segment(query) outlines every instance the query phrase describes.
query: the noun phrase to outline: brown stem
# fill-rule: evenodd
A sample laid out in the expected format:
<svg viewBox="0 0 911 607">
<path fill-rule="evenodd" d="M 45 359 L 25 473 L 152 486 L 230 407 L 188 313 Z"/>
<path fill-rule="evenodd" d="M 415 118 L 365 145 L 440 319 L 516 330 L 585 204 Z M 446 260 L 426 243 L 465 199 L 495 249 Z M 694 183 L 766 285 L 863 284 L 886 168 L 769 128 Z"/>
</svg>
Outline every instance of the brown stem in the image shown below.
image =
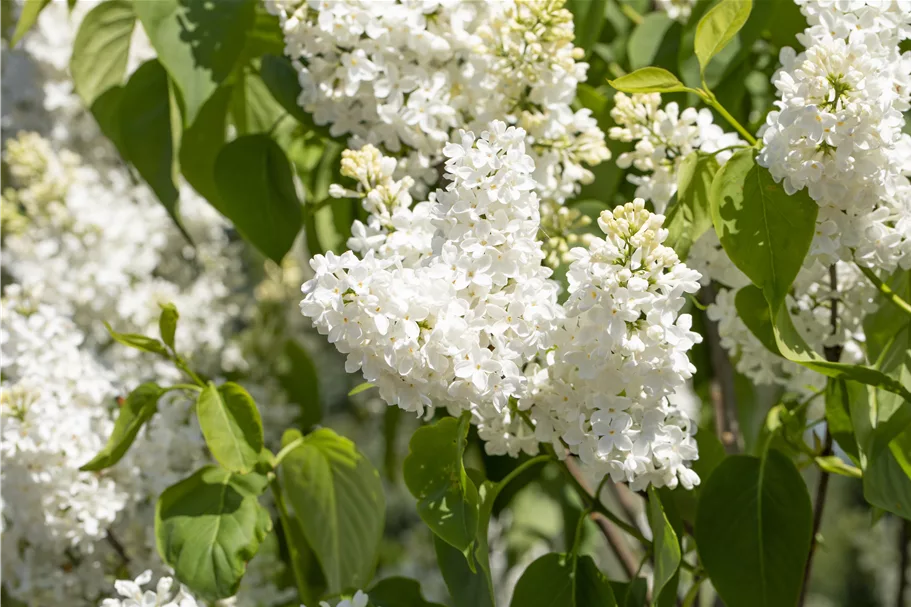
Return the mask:
<svg viewBox="0 0 911 607">
<path fill-rule="evenodd" d="M 817 537 L 821 524 L 829 479 L 829 473 L 824 470 L 820 469 L 820 476 L 815 498 L 810 549 L 805 566 L 798 607 L 803 606 L 807 596 L 813 561 L 818 542 Z M 830 316 L 831 334 L 836 335 L 838 327 L 838 294 L 837 271 L 836 267 L 833 263 L 829 268 L 830 290 Z M 838 362 L 843 348 L 840 344 L 824 347 L 824 352 L 827 360 L 831 362 Z M 833 439 L 827 426 L 822 454 L 823 458 L 832 454 Z"/>
<path fill-rule="evenodd" d="M 711 320 L 705 314 L 707 344 L 713 370 L 713 376 L 710 383 L 710 394 L 714 411 L 716 434 L 729 454 L 738 452 L 742 447 L 736 404 L 736 397 L 734 387 L 734 371 L 727 353 L 722 346 L 717 322 Z M 712 284 L 703 288 L 706 304 L 714 303 L 716 296 L 716 287 Z"/>
<path fill-rule="evenodd" d="M 109 527 L 106 531 L 106 539 L 125 565 L 130 563 L 130 559 L 126 553 L 125 549 L 118 539 L 114 535 L 111 529 Z"/>
<path fill-rule="evenodd" d="M 899 552 L 900 556 L 899 563 L 899 569 L 898 584 L 895 607 L 905 607 L 904 596 L 907 583 L 907 573 L 909 566 L 909 542 L 911 542 L 911 522 L 904 519 L 900 519 L 900 523 L 902 527 L 899 537 Z"/>
</svg>

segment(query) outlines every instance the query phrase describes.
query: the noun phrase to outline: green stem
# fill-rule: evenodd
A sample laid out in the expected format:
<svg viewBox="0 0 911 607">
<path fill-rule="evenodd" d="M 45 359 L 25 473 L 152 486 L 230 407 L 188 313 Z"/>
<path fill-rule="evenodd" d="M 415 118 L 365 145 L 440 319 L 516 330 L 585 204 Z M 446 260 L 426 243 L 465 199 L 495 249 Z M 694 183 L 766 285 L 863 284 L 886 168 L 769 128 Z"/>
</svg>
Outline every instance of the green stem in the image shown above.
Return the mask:
<svg viewBox="0 0 911 607">
<path fill-rule="evenodd" d="M 688 591 L 683 600 L 682 607 L 691 607 L 695 604 L 701 585 L 705 578 L 698 578 L 694 580 L 693 584 Z"/>
<path fill-rule="evenodd" d="M 624 2 L 620 2 L 619 4 L 621 12 L 632 22 L 636 25 L 640 24 L 644 21 L 644 17 L 637 11 L 632 7 Z"/>
<path fill-rule="evenodd" d="M 497 484 L 497 493 L 504 488 L 511 482 L 527 470 L 537 465 L 551 461 L 555 459 L 553 455 L 549 454 L 543 454 L 532 458 L 522 463 L 513 470 Z M 278 456 L 282 456 L 280 452 Z"/>
<path fill-rule="evenodd" d="M 312 597 L 306 580 L 304 574 L 302 564 L 296 561 L 295 554 L 295 541 L 292 535 L 291 528 L 291 519 L 286 508 L 281 487 L 277 475 L 273 474 L 271 476 L 270 485 L 279 515 L 288 549 L 291 560 L 291 565 L 299 595 L 299 602 L 302 604 L 312 604 L 316 597 Z"/>
<path fill-rule="evenodd" d="M 706 88 L 697 92 L 705 103 L 713 107 L 726 120 L 752 145 L 756 145 L 757 141 L 755 137 L 746 130 L 720 103 L 711 91 Z"/>
<path fill-rule="evenodd" d="M 200 386 L 193 384 L 175 384 L 164 389 L 165 392 L 180 390 L 189 390 L 197 392 L 201 392 L 203 390 Z"/>
<path fill-rule="evenodd" d="M 877 276 L 873 271 L 866 267 L 860 265 L 854 262 L 861 271 L 878 289 L 887 299 L 906 313 L 911 315 L 911 304 L 905 301 Z"/>
<path fill-rule="evenodd" d="M 302 444 L 303 444 L 305 437 L 302 436 L 295 439 L 283 447 L 275 457 L 273 463 L 273 469 L 277 469 L 282 460 L 292 451 Z"/>
<path fill-rule="evenodd" d="M 192 370 L 182 358 L 176 357 L 174 360 L 175 365 L 189 377 L 199 386 L 204 389 L 208 385 Z"/>
</svg>

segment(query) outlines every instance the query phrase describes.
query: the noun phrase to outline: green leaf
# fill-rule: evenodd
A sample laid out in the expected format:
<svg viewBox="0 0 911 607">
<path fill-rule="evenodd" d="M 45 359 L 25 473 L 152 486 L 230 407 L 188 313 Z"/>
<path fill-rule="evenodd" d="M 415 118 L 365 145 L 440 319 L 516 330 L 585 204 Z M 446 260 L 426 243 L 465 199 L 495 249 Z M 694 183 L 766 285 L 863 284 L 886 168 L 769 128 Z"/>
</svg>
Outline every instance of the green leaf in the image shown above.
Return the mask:
<svg viewBox="0 0 911 607">
<path fill-rule="evenodd" d="M 301 427 L 307 429 L 321 422 L 323 411 L 320 396 L 319 383 L 316 369 L 307 351 L 295 340 L 290 339 L 285 342 L 285 354 L 290 364 L 289 370 L 280 377 L 282 385 L 292 402 L 297 403 L 300 407 L 301 413 L 299 423 Z"/>
<path fill-rule="evenodd" d="M 638 577 L 630 582 L 623 582 L 611 581 L 610 585 L 620 607 L 645 607 L 647 604 L 648 583 L 645 578 Z"/>
<path fill-rule="evenodd" d="M 840 378 L 827 381 L 825 396 L 825 415 L 828 429 L 836 443 L 856 462 L 859 457 L 857 444 L 850 416 L 850 394 L 845 380 Z"/>
<path fill-rule="evenodd" d="M 173 568 L 178 580 L 186 585 L 198 596 L 210 602 L 235 595 L 245 571 L 246 563 L 255 556 L 261 543 L 271 529 L 271 521 L 267 510 L 259 504 L 258 499 L 267 485 L 266 478 L 258 474 L 240 475 L 208 465 L 164 491 L 157 502 L 155 518 L 155 532 L 157 549 L 164 563 Z"/>
<path fill-rule="evenodd" d="M 671 73 L 663 68 L 653 67 L 645 67 L 613 80 L 608 80 L 609 85 L 620 91 L 631 94 L 659 92 L 661 93 L 684 92 L 689 90 Z"/>
<path fill-rule="evenodd" d="M 836 474 L 852 478 L 862 478 L 862 471 L 858 468 L 848 464 L 835 455 L 829 456 L 816 456 L 815 463 L 824 471 L 832 474 Z"/>
<path fill-rule="evenodd" d="M 469 560 L 469 566 L 473 568 L 470 551 L 477 535 L 479 515 L 479 495 L 475 484 L 468 478 L 463 462 L 463 458 L 470 419 L 467 413 L 460 418 L 444 418 L 435 423 L 418 429 L 413 435 L 409 445 L 409 453 L 404 462 L 404 479 L 410 492 L 418 501 L 418 514 L 436 535 L 464 553 Z"/>
<path fill-rule="evenodd" d="M 124 86 L 113 86 L 100 95 L 89 108 L 101 131 L 114 145 L 124 161 L 129 162 L 129 158 L 122 139 L 121 118 L 121 104 L 125 88 Z"/>
<path fill-rule="evenodd" d="M 669 234 L 664 244 L 673 248 L 677 253 L 681 260 L 685 260 L 692 245 L 696 241 L 713 225 L 711 212 L 710 193 L 712 182 L 719 169 L 719 165 L 715 156 L 697 150 L 686 156 L 678 169 L 677 178 L 677 196 L 665 213 L 666 217 L 664 227 L 668 229 Z"/>
<path fill-rule="evenodd" d="M 716 174 L 710 191 L 712 217 L 716 232 L 729 258 L 763 293 L 774 311 L 778 310 L 800 269 L 814 236 L 818 206 L 804 190 L 789 196 L 773 179 L 768 170 L 755 163 L 753 148 L 736 152 Z"/>
<path fill-rule="evenodd" d="M 345 589 L 365 587 L 373 574 L 385 519 L 385 499 L 379 474 L 369 461 L 359 452 L 351 441 L 324 427 L 306 436 L 301 444 L 285 457 L 280 466 L 285 490 L 304 535 L 320 562 L 330 593 L 338 593 Z M 294 436 L 289 434 L 282 441 L 287 444 Z"/>
<path fill-rule="evenodd" d="M 253 71 L 242 74 L 234 91 L 232 113 L 239 135 L 251 133 L 269 133 L 276 124 L 286 113 L 283 107 L 275 101 L 259 74 Z"/>
<path fill-rule="evenodd" d="M 296 193 L 288 160 L 280 146 L 263 133 L 238 138 L 224 147 L 218 155 L 215 165 L 215 179 L 221 199 L 221 212 L 232 221 L 242 236 L 278 264 L 291 247 L 302 225 L 302 208 Z"/>
<path fill-rule="evenodd" d="M 673 528 L 665 515 L 664 509 L 658 494 L 652 486 L 648 489 L 649 521 L 652 532 L 653 542 L 654 574 L 653 595 L 655 599 L 652 604 L 657 604 L 657 598 L 665 587 L 676 574 L 681 560 L 681 553 L 679 541 Z"/>
<path fill-rule="evenodd" d="M 812 350 L 797 331 L 792 322 L 786 306 L 780 308 L 773 323 L 769 303 L 758 288 L 752 284 L 740 289 L 735 297 L 735 305 L 739 316 L 754 335 L 771 351 L 799 364 L 829 377 L 850 379 L 860 383 L 878 387 L 901 396 L 904 400 L 896 400 L 896 406 L 903 406 L 911 413 L 911 392 L 901 382 L 874 368 L 859 365 L 826 361 L 819 353 Z M 863 440 L 858 436 L 859 443 Z"/>
<path fill-rule="evenodd" d="M 119 140 L 126 157 L 150 186 L 176 223 L 180 226 L 178 210 L 178 192 L 173 175 L 174 144 L 172 136 L 169 94 L 167 73 L 157 60 L 151 60 L 140 66 L 126 84 L 119 102 Z M 139 2 L 135 5 L 154 5 L 154 2 Z"/>
<path fill-rule="evenodd" d="M 204 104 L 231 72 L 244 47 L 247 31 L 254 22 L 254 3 L 250 0 L 235 0 L 215 3 L 207 0 L 158 0 L 154 2 L 135 0 L 135 10 L 160 60 L 176 83 L 185 105 L 185 124 L 192 125 Z"/>
<path fill-rule="evenodd" d="M 442 605 L 424 600 L 419 581 L 401 577 L 390 577 L 377 582 L 367 593 L 371 604 L 375 607 L 442 607 Z"/>
<path fill-rule="evenodd" d="M 359 384 L 350 391 L 348 392 L 348 396 L 353 396 L 377 386 L 369 382 L 364 382 Z"/>
<path fill-rule="evenodd" d="M 209 448 L 215 458 L 220 464 L 231 472 L 246 473 L 252 470 L 257 462 L 264 445 L 262 421 L 254 400 L 244 388 L 237 384 L 229 382 L 217 387 L 212 382 L 200 393 L 196 405 L 200 427 Z"/>
<path fill-rule="evenodd" d="M 464 553 L 443 540 L 440 536 L 433 534 L 432 538 L 438 566 L 453 600 L 453 607 L 494 607 L 493 590 L 485 571 L 476 568 L 473 572 L 469 567 Z"/>
<path fill-rule="evenodd" d="M 812 530 L 811 502 L 802 477 L 791 461 L 775 450 L 770 450 L 763 459 L 740 455 L 726 458 L 705 483 L 699 503 L 695 528 L 695 538 L 700 558 L 717 592 L 728 607 L 781 607 L 796 604 L 800 591 L 804 566 L 809 553 Z"/>
<path fill-rule="evenodd" d="M 10 42 L 10 47 L 15 47 L 22 38 L 34 25 L 37 21 L 38 17 L 45 7 L 49 4 L 51 0 L 24 0 L 18 21 L 14 32 Z"/>
<path fill-rule="evenodd" d="M 80 467 L 81 471 L 98 471 L 115 465 L 126 454 L 142 427 L 154 414 L 157 410 L 157 403 L 164 390 L 156 384 L 150 382 L 142 384 L 132 391 L 121 405 L 112 433 L 105 446 L 92 460 Z"/>
<path fill-rule="evenodd" d="M 627 45 L 629 65 L 633 70 L 658 64 L 666 64 L 668 56 L 675 57 L 679 35 L 680 25 L 675 21 L 669 18 L 667 14 L 662 12 L 654 12 L 645 16 L 642 22 L 636 26 L 629 38 Z M 672 31 L 676 36 L 672 35 Z"/>
<path fill-rule="evenodd" d="M 333 139 L 328 125 L 319 126 L 314 123 L 312 117 L 297 103 L 302 91 L 298 78 L 298 72 L 288 58 L 267 54 L 262 57 L 260 68 L 260 76 L 275 100 L 292 116 L 309 130 L 327 139 Z"/>
<path fill-rule="evenodd" d="M 717 5 L 704 15 L 697 26 L 694 46 L 700 65 L 701 71 L 705 71 L 706 67 L 714 56 L 722 50 L 740 30 L 746 22 L 752 9 L 752 0 L 721 0 Z"/>
<path fill-rule="evenodd" d="M 871 504 L 911 521 L 911 463 L 909 459 L 911 452 L 911 426 L 908 426 L 905 430 L 889 443 L 886 448 L 874 453 L 866 463 L 866 467 L 863 473 L 864 485 L 864 497 Z"/>
<path fill-rule="evenodd" d="M 128 347 L 143 351 L 157 354 L 167 356 L 167 352 L 165 347 L 159 340 L 139 334 L 119 333 L 114 331 L 106 321 L 104 325 L 112 338 L 117 342 Z"/>
<path fill-rule="evenodd" d="M 582 48 L 586 53 L 590 52 L 592 47 L 599 37 L 604 23 L 604 16 L 607 0 L 590 0 L 588 3 L 581 3 L 580 8 L 585 7 L 585 14 L 584 19 L 577 20 L 575 30 L 575 45 Z"/>
<path fill-rule="evenodd" d="M 126 0 L 113 0 L 96 5 L 85 17 L 80 25 L 76 36 L 70 61 L 70 71 L 72 75 L 75 90 L 87 106 L 91 106 L 99 96 L 112 87 L 122 85 L 128 61 L 130 44 L 136 20 L 132 3 Z"/>
<path fill-rule="evenodd" d="M 551 553 L 538 558 L 528 566 L 516 585 L 511 603 L 511 607 L 615 607 L 617 604 L 609 582 L 597 568 L 590 556 L 580 556 L 574 578 L 571 555 Z"/>
<path fill-rule="evenodd" d="M 165 304 L 160 304 L 161 310 L 159 321 L 159 329 L 162 340 L 166 345 L 174 349 L 175 336 L 179 315 L 177 308 L 172 302 Z"/>
<path fill-rule="evenodd" d="M 218 210 L 222 205 L 215 179 L 215 165 L 216 159 L 226 140 L 227 120 L 227 112 L 232 93 L 232 87 L 228 85 L 220 86 L 203 106 L 193 124 L 183 132 L 179 154 L 180 168 L 188 183 Z"/>
</svg>

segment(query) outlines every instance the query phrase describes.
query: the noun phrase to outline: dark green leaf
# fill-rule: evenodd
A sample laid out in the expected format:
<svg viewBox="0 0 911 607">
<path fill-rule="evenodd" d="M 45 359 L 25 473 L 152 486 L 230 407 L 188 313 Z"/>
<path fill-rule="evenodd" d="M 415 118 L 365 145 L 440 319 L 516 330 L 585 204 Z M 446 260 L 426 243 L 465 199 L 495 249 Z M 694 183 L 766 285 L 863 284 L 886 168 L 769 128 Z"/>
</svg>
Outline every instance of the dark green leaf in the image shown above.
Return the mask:
<svg viewBox="0 0 911 607">
<path fill-rule="evenodd" d="M 143 351 L 157 354 L 167 356 L 167 352 L 164 346 L 159 340 L 138 334 L 119 333 L 112 330 L 109 324 L 105 322 L 104 324 L 111 337 L 120 344 Z"/>
<path fill-rule="evenodd" d="M 667 58 L 674 59 L 676 55 L 680 27 L 678 23 L 668 17 L 666 13 L 660 12 L 655 12 L 647 15 L 640 24 L 636 26 L 629 38 L 627 47 L 630 66 L 633 70 L 645 67 L 668 63 Z M 677 36 L 671 35 L 672 31 Z"/>
<path fill-rule="evenodd" d="M 309 354 L 297 341 L 290 339 L 285 343 L 285 355 L 290 363 L 289 371 L 280 377 L 283 386 L 291 401 L 299 405 L 301 413 L 299 423 L 302 428 L 308 429 L 321 421 L 323 412 L 317 373 Z"/>
<path fill-rule="evenodd" d="M 707 67 L 712 58 L 722 50 L 740 30 L 746 22 L 752 9 L 752 0 L 721 0 L 718 4 L 706 13 L 697 25 L 694 47 L 702 72 Z"/>
<path fill-rule="evenodd" d="M 517 583 L 511 603 L 511 607 L 615 607 L 617 604 L 609 583 L 589 556 L 579 556 L 574 579 L 571 556 L 557 553 L 550 553 L 539 558 L 530 564 Z"/>
<path fill-rule="evenodd" d="M 164 392 L 161 387 L 154 383 L 144 383 L 132 391 L 121 405 L 112 433 L 105 446 L 93 459 L 79 469 L 85 471 L 98 471 L 115 465 L 126 453 L 134 441 L 141 428 L 156 413 L 158 400 Z"/>
<path fill-rule="evenodd" d="M 297 71 L 286 57 L 280 57 L 273 55 L 264 55 L 260 67 L 260 76 L 274 98 L 289 114 L 295 118 L 309 130 L 317 133 L 324 138 L 332 138 L 328 126 L 317 126 L 313 121 L 311 115 L 304 111 L 298 103 L 301 92 Z"/>
<path fill-rule="evenodd" d="M 227 112 L 232 93 L 232 86 L 224 85 L 217 90 L 203 106 L 193 124 L 183 132 L 179 155 L 181 170 L 188 183 L 217 209 L 222 206 L 215 179 L 215 161 L 226 140 Z"/>
<path fill-rule="evenodd" d="M 818 206 L 804 190 L 789 196 L 772 178 L 767 169 L 755 163 L 753 148 L 736 152 L 716 174 L 711 189 L 711 209 L 714 226 L 723 247 L 731 261 L 761 289 L 773 310 L 778 310 L 800 269 L 815 233 Z"/>
<path fill-rule="evenodd" d="M 51 0 L 24 0 L 18 21 L 10 43 L 10 47 L 15 47 L 22 38 L 35 24 L 42 10 L 49 4 Z"/>
<path fill-rule="evenodd" d="M 580 3 L 580 9 L 584 8 L 584 18 L 576 21 L 575 34 L 575 45 L 582 48 L 588 53 L 599 37 L 603 27 L 605 8 L 608 0 L 590 0 L 587 2 Z"/>
<path fill-rule="evenodd" d="M 215 3 L 208 0 L 155 0 L 134 2 L 136 12 L 160 60 L 176 83 L 185 105 L 185 124 L 191 125 L 204 104 L 231 72 L 244 47 L 247 31 L 254 22 L 254 4 L 252 0 L 233 0 Z"/>
<path fill-rule="evenodd" d="M 200 393 L 196 406 L 200 427 L 209 448 L 215 458 L 220 464 L 231 472 L 246 473 L 252 470 L 257 462 L 264 445 L 262 421 L 255 403 L 247 391 L 240 385 L 230 382 L 217 387 L 212 382 Z"/>
<path fill-rule="evenodd" d="M 700 558 L 717 592 L 729 607 L 780 607 L 796 604 L 800 590 L 805 562 L 809 552 L 812 529 L 811 502 L 803 480 L 791 461 L 775 450 L 769 450 L 765 458 L 738 455 L 726 458 L 704 484 L 698 507 L 695 536 Z"/>
<path fill-rule="evenodd" d="M 669 234 L 664 244 L 673 248 L 678 254 L 681 260 L 685 260 L 692 245 L 696 241 L 712 226 L 710 195 L 711 186 L 719 165 L 715 156 L 695 151 L 685 157 L 678 170 L 677 177 L 677 194 L 676 199 L 667 210 L 664 226 L 668 229 Z"/>
<path fill-rule="evenodd" d="M 296 193 L 288 160 L 280 146 L 266 135 L 256 134 L 238 138 L 223 148 L 216 159 L 215 168 L 215 178 L 222 206 L 219 210 L 232 221 L 242 235 L 268 257 L 279 263 L 292 245 L 302 225 L 302 208 Z"/>
<path fill-rule="evenodd" d="M 159 320 L 159 329 L 162 340 L 166 345 L 174 349 L 175 340 L 175 336 L 179 315 L 177 308 L 171 303 L 160 305 L 161 309 Z"/>
<path fill-rule="evenodd" d="M 677 92 L 683 92 L 687 90 L 684 86 L 673 74 L 662 68 L 654 67 L 645 67 L 608 82 L 612 87 L 620 91 L 632 94 L 658 92 L 662 93 Z"/>
<path fill-rule="evenodd" d="M 119 140 L 126 157 L 136 168 L 175 221 L 180 225 L 178 211 L 178 191 L 175 184 L 174 165 L 174 144 L 172 136 L 169 94 L 167 73 L 156 59 L 145 63 L 132 75 L 124 89 L 119 105 Z M 152 2 L 138 2 L 137 5 L 156 4 Z"/>
<path fill-rule="evenodd" d="M 130 44 L 136 20 L 132 3 L 126 0 L 112 0 L 97 5 L 83 19 L 76 36 L 70 61 L 70 67 L 75 89 L 86 105 L 90 106 L 108 89 L 122 84 L 128 61 Z"/>
<path fill-rule="evenodd" d="M 337 593 L 345 589 L 366 587 L 374 571 L 385 518 L 385 499 L 379 474 L 369 461 L 356 449 L 354 443 L 325 428 L 307 435 L 301 444 L 286 456 L 280 466 L 284 487 L 302 531 L 320 562 L 330 593 Z"/>
<path fill-rule="evenodd" d="M 658 597 L 664 588 L 674 577 L 680 564 L 681 558 L 681 553 L 679 541 L 673 528 L 665 515 L 664 509 L 658 494 L 651 486 L 648 491 L 649 512 L 648 516 L 653 538 L 654 577 L 653 590 L 653 596 Z M 653 604 L 657 604 L 656 600 Z"/>
<path fill-rule="evenodd" d="M 276 124 L 286 113 L 283 107 L 277 103 L 263 81 L 259 74 L 255 72 L 244 73 L 239 81 L 240 85 L 235 87 L 232 112 L 235 124 L 240 135 L 251 133 L 269 133 Z"/>
<path fill-rule="evenodd" d="M 198 596 L 210 602 L 235 595 L 245 571 L 247 562 L 254 557 L 261 543 L 272 528 L 268 511 L 259 504 L 258 499 L 267 485 L 266 478 L 257 474 L 237 475 L 221 468 L 206 466 L 188 478 L 166 489 L 159 498 L 156 508 L 155 529 L 157 549 L 164 563 L 173 568 L 178 580 L 186 585 Z"/>
<path fill-rule="evenodd" d="M 379 581 L 367 592 L 371 605 L 378 607 L 443 607 L 437 603 L 433 603 L 424 599 L 421 590 L 420 583 L 415 580 L 401 577 L 391 577 Z"/>
<path fill-rule="evenodd" d="M 854 461 L 858 461 L 859 455 L 855 436 L 853 430 L 853 425 L 850 418 L 850 396 L 845 379 L 832 379 L 827 382 L 825 397 L 825 413 L 828 429 L 833 438 L 842 449 L 851 456 Z"/>
<path fill-rule="evenodd" d="M 647 604 L 648 583 L 646 579 L 637 577 L 631 582 L 621 582 L 611 581 L 610 584 L 615 597 L 617 597 L 617 604 L 621 607 L 645 607 Z"/>
<path fill-rule="evenodd" d="M 125 88 L 124 86 L 112 86 L 99 96 L 90 107 L 90 111 L 98 124 L 101 131 L 115 146 L 124 161 L 130 161 L 122 140 L 121 117 L 121 104 Z"/>
<path fill-rule="evenodd" d="M 453 607 L 494 607 L 493 590 L 484 571 L 469 569 L 468 562 L 463 553 L 442 539 L 437 534 L 433 534 L 433 543 L 436 554 L 438 566 L 453 600 Z"/>
<path fill-rule="evenodd" d="M 475 485 L 468 477 L 463 464 L 463 457 L 469 425 L 469 418 L 467 414 L 459 418 L 445 418 L 417 430 L 410 441 L 409 453 L 404 462 L 404 479 L 410 492 L 418 501 L 418 514 L 434 533 L 456 548 L 465 553 L 472 567 L 470 551 L 477 534 L 479 514 L 479 495 Z"/>
</svg>

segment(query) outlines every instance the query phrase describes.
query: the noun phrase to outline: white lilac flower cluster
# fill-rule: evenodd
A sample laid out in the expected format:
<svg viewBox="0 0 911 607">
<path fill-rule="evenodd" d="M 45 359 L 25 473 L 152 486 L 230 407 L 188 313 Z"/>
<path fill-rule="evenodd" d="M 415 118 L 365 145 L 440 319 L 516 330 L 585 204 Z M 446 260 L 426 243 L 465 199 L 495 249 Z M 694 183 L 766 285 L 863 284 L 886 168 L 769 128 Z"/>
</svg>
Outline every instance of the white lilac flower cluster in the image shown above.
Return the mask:
<svg viewBox="0 0 911 607">
<path fill-rule="evenodd" d="M 369 596 L 359 589 L 351 598 L 345 598 L 338 602 L 335 607 L 368 607 Z M 330 604 L 324 601 L 320 601 L 319 607 L 330 607 Z"/>
<path fill-rule="evenodd" d="M 372 148 L 346 154 L 346 172 L 360 181 L 359 191 L 344 194 L 361 197 L 377 227 L 370 245 L 341 255 L 316 256 L 311 263 L 317 276 L 303 286 L 302 312 L 348 357 L 347 371 L 362 371 L 388 404 L 418 412 L 445 406 L 453 415 L 469 410 L 489 453 L 500 454 L 534 453 L 542 441 L 579 454 L 583 460 L 636 485 L 692 485 L 699 481 L 683 464 L 697 457 L 688 418 L 666 400 L 694 372 L 685 354 L 700 337 L 690 331 L 690 317 L 678 314 L 684 302 L 682 293 L 697 291 L 699 275 L 680 264 L 674 252 L 660 243 L 668 233 L 660 227 L 663 218 L 646 211 L 642 200 L 603 214 L 599 223 L 608 237 L 593 240 L 590 250 L 574 249 L 570 274 L 570 297 L 565 307 L 557 304 L 558 283 L 551 279 L 537 235 L 540 227 L 539 203 L 532 177 L 534 170 L 523 130 L 495 120 L 479 137 L 464 132 L 444 149 L 448 187 L 432 194 L 419 215 L 421 237 L 406 245 L 385 246 L 398 233 L 382 224 L 411 202 L 389 175 L 392 166 Z M 418 253 L 427 243 L 426 217 L 434 229 L 430 252 Z"/>
<path fill-rule="evenodd" d="M 615 482 L 630 482 L 634 490 L 650 485 L 675 487 L 679 481 L 687 489 L 700 482 L 698 476 L 684 465 L 698 456 L 689 418 L 667 400 L 696 372 L 686 354 L 702 337 L 691 330 L 692 318 L 680 312 L 685 303 L 684 294 L 698 292 L 700 275 L 680 262 L 674 250 L 661 244 L 668 232 L 661 227 L 664 217 L 646 211 L 642 198 L 601 214 L 598 224 L 607 237 L 593 239 L 588 248 L 575 248 L 570 253 L 574 259 L 568 271 L 569 297 L 565 305 L 566 319 L 554 337 L 554 348 L 546 354 L 547 366 L 531 372 L 533 388 L 519 406 L 530 411 L 539 441 L 565 444 L 601 475 L 609 473 Z"/>
<path fill-rule="evenodd" d="M 693 7 L 696 5 L 697 0 L 656 0 L 655 5 L 656 9 L 665 12 L 669 18 L 682 23 L 686 23 L 691 15 Z"/>
<path fill-rule="evenodd" d="M 460 127 L 480 131 L 492 119 L 503 119 L 526 130 L 528 150 L 536 162 L 535 186 L 542 198 L 562 200 L 594 177 L 588 168 L 610 158 L 603 135 L 589 109 L 571 110 L 577 84 L 585 79 L 587 64 L 578 61 L 583 52 L 573 46 L 573 20 L 562 0 L 510 0 L 502 2 L 467 2 L 460 0 L 434 0 L 423 2 L 265 0 L 267 8 L 280 17 L 285 37 L 287 55 L 294 59 L 302 89 L 299 102 L 319 125 L 329 125 L 333 136 L 350 135 L 351 148 L 370 143 L 381 147 L 385 152 L 407 158 L 407 173 L 428 184 L 436 183 L 444 146 Z"/>
<path fill-rule="evenodd" d="M 185 586 L 180 585 L 176 592 L 172 591 L 174 580 L 170 577 L 162 577 L 156 582 L 154 591 L 149 589 L 143 591 L 143 586 L 148 585 L 152 580 L 152 570 L 146 570 L 134 580 L 119 580 L 115 582 L 115 590 L 120 598 L 107 598 L 102 601 L 101 607 L 197 607 L 197 602 L 195 598 Z"/>
<path fill-rule="evenodd" d="M 609 138 L 625 142 L 635 142 L 633 150 L 620 155 L 617 160 L 618 167 L 625 168 L 633 167 L 643 174 L 628 174 L 627 179 L 637 186 L 635 196 L 652 202 L 657 213 L 663 212 L 677 190 L 676 174 L 680 164 L 686 156 L 695 150 L 711 153 L 718 152 L 717 157 L 720 163 L 724 163 L 734 152 L 726 148 L 744 144 L 735 133 L 726 133 L 714 123 L 711 111 L 706 109 L 685 108 L 682 112 L 675 101 L 662 107 L 660 93 L 626 95 L 618 92 L 614 98 L 615 105 L 610 114 L 618 125 L 610 129 Z"/>
<path fill-rule="evenodd" d="M 855 0 L 835 3 L 816 0 L 798 0 L 810 26 L 798 38 L 807 49 L 799 54 L 789 47 L 781 50 L 781 68 L 772 79 L 780 98 L 776 103 L 778 109 L 769 113 L 763 133 L 764 146 L 758 160 L 790 194 L 805 188 L 820 207 L 820 236 L 815 240 L 813 253 L 827 263 L 855 256 L 860 264 L 887 270 L 911 268 L 911 189 L 907 176 L 911 171 L 911 137 L 902 133 L 905 121 L 902 113 L 911 108 L 911 53 L 900 51 L 899 44 L 911 37 L 911 6 L 904 2 Z"/>
<path fill-rule="evenodd" d="M 196 246 L 190 246 L 146 187 L 136 186 L 111 148 L 104 146 L 96 125 L 73 94 L 66 66 L 75 30 L 90 4 L 69 14 L 65 3 L 51 3 L 23 44 L 25 51 L 5 52 L 3 86 L 4 162 L 9 171 L 1 206 L 4 284 L 2 296 L 0 410 L 2 433 L 2 576 L 5 596 L 32 604 L 96 605 L 107 592 L 111 575 L 125 571 L 163 571 L 152 533 L 155 500 L 161 491 L 209 461 L 203 441 L 190 410 L 191 403 L 177 391 L 164 396 L 127 456 L 117 466 L 99 473 L 78 471 L 107 442 L 121 398 L 142 381 L 174 382 L 175 370 L 152 357 L 112 344 L 101 322 L 106 320 L 120 330 L 156 335 L 160 303 L 175 302 L 181 314 L 176 346 L 207 374 L 217 378 L 224 368 L 257 365 L 224 331 L 246 321 L 258 304 L 251 285 L 244 283 L 243 253 L 226 229 L 228 224 L 186 186 L 180 190 L 182 219 Z M 254 559 L 241 590 L 244 604 L 265 605 L 284 595 L 271 581 L 281 566 L 276 545 Z M 245 386 L 271 404 L 262 412 L 268 435 L 278 435 L 296 413 L 282 392 L 258 380 Z M 9 138 L 10 125 L 42 128 L 43 136 L 25 132 Z"/>
</svg>

